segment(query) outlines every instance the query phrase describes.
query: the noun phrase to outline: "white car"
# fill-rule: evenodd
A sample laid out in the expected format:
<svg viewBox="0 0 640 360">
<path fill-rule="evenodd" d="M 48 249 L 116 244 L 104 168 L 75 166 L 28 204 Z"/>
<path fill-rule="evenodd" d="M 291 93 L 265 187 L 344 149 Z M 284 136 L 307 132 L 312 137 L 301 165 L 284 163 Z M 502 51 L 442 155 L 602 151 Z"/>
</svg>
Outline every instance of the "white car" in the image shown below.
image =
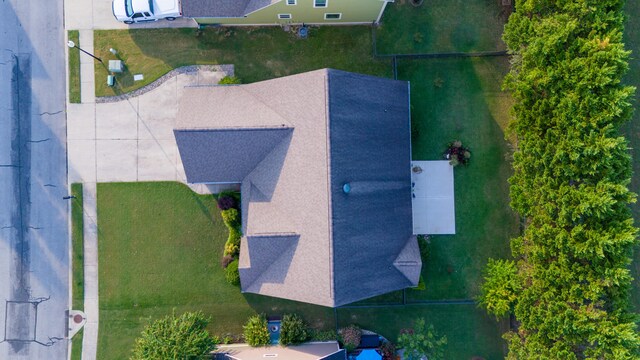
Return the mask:
<svg viewBox="0 0 640 360">
<path fill-rule="evenodd" d="M 182 16 L 180 0 L 113 0 L 112 5 L 113 14 L 117 20 L 129 24 L 141 22 L 158 21 L 156 20 L 165 19 L 171 21 Z"/>
</svg>

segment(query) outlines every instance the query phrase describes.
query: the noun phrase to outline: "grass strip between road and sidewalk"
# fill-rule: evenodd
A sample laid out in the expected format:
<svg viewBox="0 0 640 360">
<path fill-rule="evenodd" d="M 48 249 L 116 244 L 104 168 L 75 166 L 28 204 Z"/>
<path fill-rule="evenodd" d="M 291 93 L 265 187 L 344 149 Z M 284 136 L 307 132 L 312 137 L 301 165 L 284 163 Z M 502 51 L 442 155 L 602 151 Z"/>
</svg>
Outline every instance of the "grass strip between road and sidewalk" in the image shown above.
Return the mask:
<svg viewBox="0 0 640 360">
<path fill-rule="evenodd" d="M 72 269 L 72 310 L 84 310 L 84 259 L 83 249 L 84 237 L 83 230 L 84 226 L 83 221 L 83 187 L 81 183 L 75 183 L 71 185 L 72 203 Z M 83 329 L 81 330 L 73 337 L 72 346 L 71 360 L 80 360 L 82 352 Z"/>
<path fill-rule="evenodd" d="M 70 103 L 81 103 L 81 92 L 80 88 L 81 84 L 80 73 L 80 56 L 79 51 L 69 51 L 68 54 L 69 78 L 68 77 L 69 87 L 69 95 L 68 93 Z M 68 30 L 68 40 L 73 41 L 79 47 L 79 30 Z"/>
</svg>

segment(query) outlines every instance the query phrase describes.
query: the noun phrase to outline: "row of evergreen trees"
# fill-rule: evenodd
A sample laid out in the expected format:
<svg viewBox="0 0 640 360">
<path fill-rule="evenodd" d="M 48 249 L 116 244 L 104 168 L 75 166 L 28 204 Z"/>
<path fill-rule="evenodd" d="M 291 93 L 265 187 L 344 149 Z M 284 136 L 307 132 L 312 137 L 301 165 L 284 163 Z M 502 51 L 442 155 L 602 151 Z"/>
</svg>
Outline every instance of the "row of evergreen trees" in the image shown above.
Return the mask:
<svg viewBox="0 0 640 360">
<path fill-rule="evenodd" d="M 504 39 L 513 57 L 511 70 L 504 83 L 515 98 L 515 118 L 511 126 L 517 138 L 517 149 L 514 154 L 514 175 L 510 178 L 511 205 L 526 221 L 524 233 L 510 243 L 515 261 L 490 261 L 486 271 L 486 281 L 482 288 L 481 302 L 493 315 L 502 316 L 512 312 L 518 327 L 504 335 L 509 345 L 509 359 L 638 359 L 640 344 L 633 313 L 629 309 L 628 297 L 632 279 L 628 267 L 636 237 L 629 206 L 636 198 L 628 189 L 631 172 L 627 141 L 618 132 L 620 125 L 631 117 L 631 102 L 635 89 L 622 84 L 621 80 L 628 68 L 629 53 L 622 42 L 624 14 L 622 0 L 520 0 L 505 29 Z"/>
</svg>

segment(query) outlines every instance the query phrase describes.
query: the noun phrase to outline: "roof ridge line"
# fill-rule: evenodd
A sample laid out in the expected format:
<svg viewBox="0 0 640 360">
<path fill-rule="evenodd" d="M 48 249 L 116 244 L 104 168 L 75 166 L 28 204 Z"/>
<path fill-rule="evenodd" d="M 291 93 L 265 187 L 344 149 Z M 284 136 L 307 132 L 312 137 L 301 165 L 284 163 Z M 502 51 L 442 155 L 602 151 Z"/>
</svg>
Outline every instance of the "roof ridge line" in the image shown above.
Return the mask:
<svg viewBox="0 0 640 360">
<path fill-rule="evenodd" d="M 245 177 L 242 181 L 246 179 L 251 177 L 252 175 L 261 164 L 284 142 L 287 137 L 287 135 L 285 135 L 279 142 L 275 144 L 271 150 L 262 157 L 262 158 L 256 165 Z M 250 180 L 249 179 L 250 184 L 255 187 L 264 195 L 264 191 L 258 187 L 254 181 Z M 284 127 L 281 129 L 286 130 L 291 130 L 295 129 L 294 127 L 288 128 L 289 127 Z M 276 128 L 279 129 L 281 128 Z"/>
<path fill-rule="evenodd" d="M 246 235 L 247 239 L 249 237 L 257 238 L 270 237 L 289 237 L 300 236 L 300 234 L 299 233 L 291 232 L 273 232 L 271 233 L 259 233 L 248 235 Z"/>
<path fill-rule="evenodd" d="M 190 132 L 203 131 L 214 131 L 218 132 L 225 131 L 251 131 L 274 130 L 285 130 L 296 129 L 292 126 L 284 126 L 284 123 L 282 126 L 268 125 L 257 126 L 243 127 L 236 126 L 224 127 L 201 127 L 175 128 L 174 131 Z"/>
<path fill-rule="evenodd" d="M 330 268 L 329 275 L 329 286 L 330 298 L 333 302 L 334 307 L 336 305 L 335 282 L 334 272 L 335 268 L 333 232 L 333 219 L 331 185 L 331 174 L 332 170 L 331 163 L 330 113 L 330 69 L 326 68 L 324 69 L 324 79 L 323 83 L 324 87 L 325 117 L 325 134 L 326 142 L 325 149 L 326 153 L 325 160 L 326 158 L 327 178 L 327 202 L 329 249 Z"/>
</svg>

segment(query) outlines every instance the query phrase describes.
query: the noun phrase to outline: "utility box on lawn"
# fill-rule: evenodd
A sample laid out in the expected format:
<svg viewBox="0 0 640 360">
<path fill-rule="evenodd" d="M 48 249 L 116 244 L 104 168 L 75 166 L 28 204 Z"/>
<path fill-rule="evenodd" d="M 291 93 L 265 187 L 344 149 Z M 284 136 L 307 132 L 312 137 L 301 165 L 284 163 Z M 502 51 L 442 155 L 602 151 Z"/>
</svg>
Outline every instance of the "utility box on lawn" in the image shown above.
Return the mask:
<svg viewBox="0 0 640 360">
<path fill-rule="evenodd" d="M 115 73 L 119 73 L 123 72 L 123 62 L 120 60 L 109 60 L 109 67 L 108 65 L 109 72 Z"/>
</svg>

